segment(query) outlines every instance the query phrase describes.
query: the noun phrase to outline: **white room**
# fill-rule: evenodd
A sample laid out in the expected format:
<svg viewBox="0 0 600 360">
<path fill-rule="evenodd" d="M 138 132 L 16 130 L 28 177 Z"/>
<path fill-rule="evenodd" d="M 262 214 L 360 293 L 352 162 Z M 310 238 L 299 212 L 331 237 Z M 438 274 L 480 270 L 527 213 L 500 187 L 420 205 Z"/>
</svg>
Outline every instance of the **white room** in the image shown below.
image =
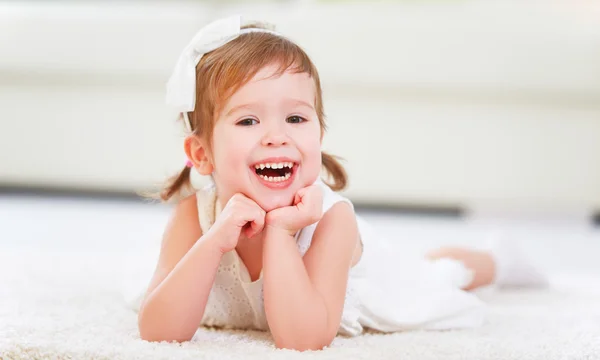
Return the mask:
<svg viewBox="0 0 600 360">
<path fill-rule="evenodd" d="M 575 359 L 600 359 L 600 59 L 600 4 L 596 1 L 391 0 L 378 2 L 341 0 L 201 1 L 6 1 L 0 4 L 0 150 L 0 359 L 256 358 Z M 484 250 L 492 241 L 514 244 L 548 282 L 542 288 L 483 289 L 477 295 L 486 306 L 486 319 L 481 327 L 437 330 L 417 328 L 388 333 L 369 331 L 359 336 L 336 336 L 325 349 L 306 353 L 278 349 L 268 331 L 200 327 L 191 340 L 170 344 L 141 339 L 136 312 L 126 306 L 148 284 L 157 264 L 164 235 L 178 201 L 212 183 L 196 166 L 189 169 L 194 189 L 165 203 L 141 195 L 161 190 L 165 180 L 186 168 L 189 158 L 184 149 L 186 129 L 177 112 L 165 102 L 168 81 L 182 51 L 203 25 L 234 14 L 275 24 L 276 30 L 302 47 L 319 71 L 327 127 L 321 149 L 339 157 L 349 183 L 339 194 L 350 201 L 357 215 L 372 225 L 395 253 L 425 255 L 429 250 L 445 245 Z"/>
</svg>

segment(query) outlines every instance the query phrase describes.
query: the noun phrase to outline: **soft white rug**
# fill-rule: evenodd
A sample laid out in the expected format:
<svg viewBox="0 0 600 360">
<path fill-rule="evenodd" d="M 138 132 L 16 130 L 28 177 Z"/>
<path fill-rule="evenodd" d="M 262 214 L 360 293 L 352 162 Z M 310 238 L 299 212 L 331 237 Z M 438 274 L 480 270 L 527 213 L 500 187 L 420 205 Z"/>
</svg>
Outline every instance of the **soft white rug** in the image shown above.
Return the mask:
<svg viewBox="0 0 600 360">
<path fill-rule="evenodd" d="M 565 278 L 551 290 L 508 291 L 486 295 L 490 305 L 489 319 L 483 327 L 471 330 L 432 332 L 413 331 L 389 335 L 369 334 L 354 338 L 337 338 L 330 347 L 322 351 L 306 353 L 274 349 L 269 334 L 249 331 L 228 331 L 200 329 L 191 342 L 181 344 L 151 343 L 140 340 L 136 328 L 136 315 L 124 306 L 121 289 L 124 260 L 131 266 L 130 258 L 110 252 L 52 251 L 25 247 L 18 250 L 5 250 L 0 255 L 0 359 L 228 359 L 232 358 L 255 359 L 422 359 L 600 359 L 600 280 L 579 278 L 577 284 Z"/>
<path fill-rule="evenodd" d="M 389 335 L 370 334 L 355 338 L 337 338 L 329 349 L 308 353 L 274 350 L 269 334 L 256 332 L 199 330 L 192 342 L 181 344 L 158 344 L 140 341 L 136 327 L 136 315 L 125 307 L 122 295 L 122 281 L 130 275 L 147 275 L 152 271 L 162 232 L 170 212 L 168 208 L 128 202 L 0 197 L 0 359 L 276 359 L 544 359 L 600 359 L 600 277 L 591 278 L 580 275 L 555 277 L 554 288 L 546 291 L 514 291 L 485 295 L 490 305 L 488 322 L 483 327 L 471 330 L 438 332 L 408 332 Z M 555 274 L 599 274 L 600 232 L 579 224 L 549 222 L 517 224 L 504 221 L 498 224 L 483 224 L 466 221 L 375 215 L 369 217 L 383 233 L 396 240 L 398 251 L 421 251 L 443 244 L 475 245 L 492 229 L 500 226 Z"/>
</svg>

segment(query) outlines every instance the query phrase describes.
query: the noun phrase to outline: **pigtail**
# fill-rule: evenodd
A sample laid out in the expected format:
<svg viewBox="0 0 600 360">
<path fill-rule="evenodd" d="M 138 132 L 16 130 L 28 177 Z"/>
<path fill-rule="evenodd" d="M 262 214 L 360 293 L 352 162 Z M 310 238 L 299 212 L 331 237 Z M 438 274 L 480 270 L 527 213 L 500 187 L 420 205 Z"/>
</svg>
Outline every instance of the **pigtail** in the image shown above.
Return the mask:
<svg viewBox="0 0 600 360">
<path fill-rule="evenodd" d="M 186 166 L 179 174 L 172 177 L 167 180 L 166 185 L 163 190 L 160 194 L 160 198 L 164 201 L 168 201 L 171 197 L 177 194 L 181 191 L 182 187 L 187 186 L 187 187 L 191 186 L 190 176 L 191 172 L 191 167 Z"/>
<path fill-rule="evenodd" d="M 322 164 L 333 183 L 326 183 L 330 188 L 335 191 L 340 191 L 344 189 L 347 185 L 348 180 L 346 172 L 343 167 L 340 163 L 335 156 L 322 152 Z"/>
</svg>

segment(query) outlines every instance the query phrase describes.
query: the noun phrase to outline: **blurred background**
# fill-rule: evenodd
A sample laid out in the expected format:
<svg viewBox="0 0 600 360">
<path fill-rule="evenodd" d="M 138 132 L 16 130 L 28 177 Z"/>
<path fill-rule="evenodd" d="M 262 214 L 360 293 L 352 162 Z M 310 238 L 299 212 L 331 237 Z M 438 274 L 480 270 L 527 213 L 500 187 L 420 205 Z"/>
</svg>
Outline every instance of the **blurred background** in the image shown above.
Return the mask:
<svg viewBox="0 0 600 360">
<path fill-rule="evenodd" d="M 343 158 L 351 182 L 346 194 L 353 201 L 358 214 L 374 226 L 381 241 L 390 240 L 390 252 L 411 256 L 445 245 L 487 248 L 491 239 L 513 242 L 550 280 L 556 295 L 533 294 L 533 298 L 514 294 L 523 307 L 514 308 L 502 298 L 495 303 L 502 318 L 514 311 L 526 321 L 518 327 L 529 330 L 538 317 L 564 306 L 565 311 L 539 321 L 549 327 L 506 353 L 530 355 L 566 346 L 579 355 L 597 348 L 592 340 L 598 309 L 574 294 L 600 288 L 600 0 L 360 0 L 184 1 L 0 0 L 0 359 L 4 337 L 18 345 L 30 357 L 54 349 L 70 359 L 74 353 L 89 357 L 95 349 L 106 348 L 103 335 L 135 328 L 134 320 L 126 325 L 116 310 L 144 290 L 155 268 L 172 205 L 142 200 L 138 192 L 151 190 L 184 167 L 183 125 L 176 121 L 177 114 L 165 104 L 165 86 L 181 50 L 202 26 L 225 15 L 240 14 L 276 23 L 278 30 L 304 47 L 320 71 L 329 130 L 323 148 Z M 484 355 L 498 343 L 495 330 L 488 328 L 479 333 L 492 343 L 479 342 Z M 497 329 L 508 329 L 511 323 L 502 321 Z M 194 177 L 197 187 L 207 180 Z M 543 339 L 557 339 L 553 344 L 542 343 Z"/>
<path fill-rule="evenodd" d="M 600 6 L 598 1 L 495 1 L 489 0 L 373 1 L 57 1 L 5 1 L 0 4 L 0 184 L 3 189 L 42 190 L 129 194 L 155 186 L 183 166 L 182 131 L 173 111 L 164 104 L 165 83 L 181 50 L 200 27 L 218 17 L 239 13 L 274 22 L 282 33 L 294 39 L 309 52 L 321 73 L 330 131 L 325 139 L 325 149 L 344 158 L 351 179 L 347 195 L 359 204 L 367 206 L 510 213 L 591 214 L 600 208 Z"/>
<path fill-rule="evenodd" d="M 5 269 L 0 275 L 0 305 L 7 304 L 5 296 L 16 297 L 14 310 L 4 312 L 20 332 L 12 332 L 9 323 L 8 339 L 30 339 L 25 346 L 58 342 L 57 348 L 82 347 L 62 336 L 54 337 L 56 329 L 73 329 L 54 308 L 59 303 L 74 317 L 81 317 L 86 329 L 104 329 L 89 323 L 87 304 L 98 298 L 100 307 L 117 286 L 129 297 L 145 286 L 155 267 L 162 236 L 173 206 L 144 201 L 136 194 L 153 188 L 182 169 L 186 161 L 182 145 L 183 129 L 172 109 L 165 105 L 165 86 L 181 50 L 202 26 L 219 17 L 241 14 L 276 23 L 278 30 L 304 47 L 320 71 L 329 130 L 323 148 L 343 158 L 351 183 L 346 193 L 360 214 L 402 253 L 423 252 L 440 245 L 459 245 L 482 248 L 495 236 L 513 242 L 561 288 L 600 289 L 600 11 L 600 0 L 301 0 L 243 1 L 161 0 L 137 1 L 45 0 L 0 0 L 0 263 Z M 526 314 L 543 303 L 564 304 L 563 297 L 537 297 L 518 313 Z M 593 315 L 594 309 L 574 297 L 569 306 Z M 576 318 L 568 311 L 559 314 L 568 332 Z M 54 340 L 36 336 L 39 328 Z M 558 319 L 541 321 L 556 328 Z M 199 187 L 206 181 L 198 176 L 194 180 Z M 556 346 L 567 344 L 561 336 Z M 582 332 L 594 328 L 584 324 Z"/>
</svg>

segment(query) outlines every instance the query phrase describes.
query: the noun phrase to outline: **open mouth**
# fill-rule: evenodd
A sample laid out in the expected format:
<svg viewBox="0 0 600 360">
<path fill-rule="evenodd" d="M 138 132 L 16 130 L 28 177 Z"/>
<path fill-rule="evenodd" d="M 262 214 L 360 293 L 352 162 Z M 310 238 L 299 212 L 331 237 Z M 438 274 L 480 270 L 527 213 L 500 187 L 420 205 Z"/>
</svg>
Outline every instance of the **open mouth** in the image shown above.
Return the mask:
<svg viewBox="0 0 600 360">
<path fill-rule="evenodd" d="M 277 163 L 263 163 L 254 165 L 256 174 L 262 179 L 266 181 L 275 183 L 280 182 L 287 180 L 292 176 L 294 169 L 294 162 L 281 162 Z"/>
</svg>

